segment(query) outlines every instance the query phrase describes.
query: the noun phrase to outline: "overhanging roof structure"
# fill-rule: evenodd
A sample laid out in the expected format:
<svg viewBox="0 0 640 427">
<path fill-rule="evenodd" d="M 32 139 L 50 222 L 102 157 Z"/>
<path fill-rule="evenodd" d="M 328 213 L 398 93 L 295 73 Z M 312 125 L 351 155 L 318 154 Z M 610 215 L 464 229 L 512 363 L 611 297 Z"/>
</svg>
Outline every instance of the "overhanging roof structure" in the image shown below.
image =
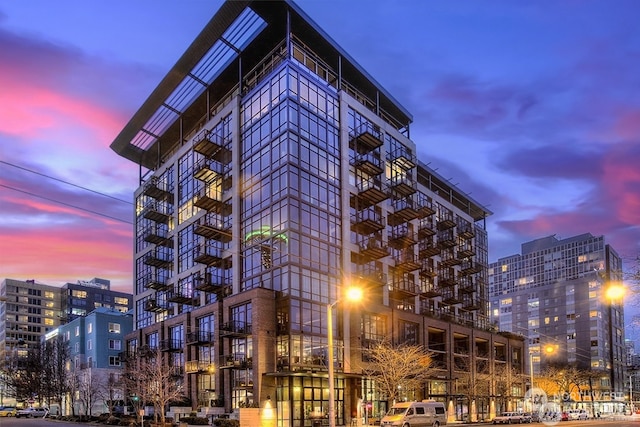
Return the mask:
<svg viewBox="0 0 640 427">
<path fill-rule="evenodd" d="M 243 70 L 251 70 L 263 60 L 265 56 L 287 37 L 288 28 L 297 38 L 310 47 L 332 68 L 340 71 L 341 79 L 371 100 L 375 101 L 379 108 L 394 119 L 402 127 L 408 127 L 413 119 L 410 113 L 402 106 L 353 59 L 341 48 L 291 0 L 271 1 L 234 0 L 225 2 L 139 109 L 112 143 L 111 148 L 120 155 L 148 169 L 155 169 L 164 156 L 180 143 L 183 134 L 193 128 L 207 113 L 209 96 L 224 96 L 241 84 Z"/>
</svg>

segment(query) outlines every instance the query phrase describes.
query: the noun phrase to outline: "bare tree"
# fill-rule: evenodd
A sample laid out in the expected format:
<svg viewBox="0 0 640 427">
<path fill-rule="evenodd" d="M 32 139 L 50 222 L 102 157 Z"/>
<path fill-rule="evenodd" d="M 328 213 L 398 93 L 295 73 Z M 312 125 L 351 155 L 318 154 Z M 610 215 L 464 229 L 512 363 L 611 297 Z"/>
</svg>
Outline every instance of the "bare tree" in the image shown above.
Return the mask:
<svg viewBox="0 0 640 427">
<path fill-rule="evenodd" d="M 115 408 L 120 401 L 124 402 L 124 396 L 122 388 L 122 383 L 118 372 L 108 372 L 97 391 L 98 392 L 98 396 L 106 405 L 110 416 L 114 415 Z"/>
<path fill-rule="evenodd" d="M 90 368 L 83 369 L 77 372 L 78 398 L 83 410 L 83 415 L 92 416 L 93 407 L 98 400 L 99 399 L 100 391 L 104 387 L 105 379 L 100 371 Z"/>
<path fill-rule="evenodd" d="M 183 400 L 185 396 L 177 367 L 172 366 L 165 360 L 161 351 L 157 348 L 146 351 L 138 351 L 134 357 L 127 360 L 123 379 L 130 394 L 138 398 L 132 401 L 139 411 L 146 402 L 154 405 L 154 417 L 158 422 L 158 415 L 163 426 L 166 422 L 166 409 L 171 402 Z"/>
<path fill-rule="evenodd" d="M 432 377 L 434 370 L 431 355 L 420 345 L 404 345 L 394 346 L 384 341 L 364 351 L 369 362 L 363 370 L 375 383 L 380 392 L 386 395 L 388 399 L 394 402 L 400 398 L 400 390 L 415 394 L 423 388 L 425 382 Z"/>
</svg>

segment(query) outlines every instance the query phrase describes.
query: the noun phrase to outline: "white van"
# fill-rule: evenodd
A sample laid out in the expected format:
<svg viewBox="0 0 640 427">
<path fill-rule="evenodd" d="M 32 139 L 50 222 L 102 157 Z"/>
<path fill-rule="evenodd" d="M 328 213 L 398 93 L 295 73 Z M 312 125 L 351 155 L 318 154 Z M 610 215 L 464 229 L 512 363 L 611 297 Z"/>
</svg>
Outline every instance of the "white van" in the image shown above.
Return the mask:
<svg viewBox="0 0 640 427">
<path fill-rule="evenodd" d="M 381 427 L 396 426 L 405 427 L 403 426 L 420 427 L 437 427 L 446 425 L 447 421 L 447 416 L 445 407 L 443 403 L 430 400 L 425 400 L 421 402 L 402 402 L 394 404 L 392 407 L 382 419 L 380 425 Z"/>
</svg>

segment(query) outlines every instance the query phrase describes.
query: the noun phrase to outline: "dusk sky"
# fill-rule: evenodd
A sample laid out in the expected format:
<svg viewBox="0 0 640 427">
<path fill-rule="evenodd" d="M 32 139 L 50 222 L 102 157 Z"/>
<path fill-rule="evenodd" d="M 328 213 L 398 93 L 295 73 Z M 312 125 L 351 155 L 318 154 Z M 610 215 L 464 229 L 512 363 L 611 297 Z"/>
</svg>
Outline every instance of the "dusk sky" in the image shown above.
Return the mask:
<svg viewBox="0 0 640 427">
<path fill-rule="evenodd" d="M 545 0 L 531 1 L 491 0 L 361 0 L 339 1 L 299 0 L 298 5 L 415 116 L 410 138 L 418 145 L 418 157 L 494 213 L 488 220 L 490 261 L 520 252 L 522 242 L 556 234 L 560 239 L 587 232 L 604 236 L 626 261 L 638 257 L 640 247 L 640 0 Z M 31 279 L 54 286 L 99 277 L 112 280 L 112 288 L 132 293 L 132 198 L 138 183 L 138 166 L 116 155 L 108 146 L 221 5 L 222 0 L 117 0 L 88 2 L 84 0 L 0 0 L 0 278 Z"/>
</svg>

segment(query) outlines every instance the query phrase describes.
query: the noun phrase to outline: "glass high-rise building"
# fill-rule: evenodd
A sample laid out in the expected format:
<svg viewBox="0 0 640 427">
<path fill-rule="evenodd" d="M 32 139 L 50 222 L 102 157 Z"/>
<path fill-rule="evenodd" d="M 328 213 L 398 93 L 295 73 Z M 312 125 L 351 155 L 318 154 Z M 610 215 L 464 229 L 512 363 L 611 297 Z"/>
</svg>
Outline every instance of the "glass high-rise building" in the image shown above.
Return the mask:
<svg viewBox="0 0 640 427">
<path fill-rule="evenodd" d="M 367 347 L 382 341 L 422 345 L 432 352 L 439 373 L 421 389 L 405 391 L 405 399 L 433 398 L 448 403 L 450 418 L 485 417 L 523 398 L 523 339 L 491 332 L 488 309 L 486 218 L 492 213 L 417 159 L 415 143 L 408 137 L 412 116 L 293 2 L 226 1 L 110 146 L 118 153 L 140 166 L 140 187 L 136 190 L 134 332 L 127 341 L 127 355 L 144 346 L 162 349 L 168 362 L 183 371 L 182 379 L 193 406 L 222 412 L 272 401 L 279 426 L 310 426 L 314 416 L 328 415 L 328 359 L 334 359 L 337 422 L 342 425 L 357 417 L 378 418 L 390 404 L 363 373 Z M 328 355 L 327 305 L 337 303 L 349 283 L 366 288 L 367 303 L 357 307 L 335 304 L 334 355 Z M 483 375 L 490 384 L 499 368 L 508 373 L 508 396 L 497 402 L 493 388 L 467 390 L 462 385 Z"/>
<path fill-rule="evenodd" d="M 594 391 L 594 412 L 609 413 L 624 410 L 625 378 L 626 351 L 624 335 L 624 313 L 622 300 L 607 298 L 608 287 L 622 285 L 622 261 L 614 249 L 605 241 L 605 237 L 587 233 L 561 239 L 553 235 L 521 244 L 523 253 L 502 258 L 490 264 L 489 281 L 491 317 L 500 330 L 514 332 L 527 338 L 530 368 L 536 376 L 542 374 L 547 366 L 574 366 L 583 371 L 590 371 L 594 374 L 588 386 Z M 592 401 L 590 394 L 586 400 Z"/>
</svg>

